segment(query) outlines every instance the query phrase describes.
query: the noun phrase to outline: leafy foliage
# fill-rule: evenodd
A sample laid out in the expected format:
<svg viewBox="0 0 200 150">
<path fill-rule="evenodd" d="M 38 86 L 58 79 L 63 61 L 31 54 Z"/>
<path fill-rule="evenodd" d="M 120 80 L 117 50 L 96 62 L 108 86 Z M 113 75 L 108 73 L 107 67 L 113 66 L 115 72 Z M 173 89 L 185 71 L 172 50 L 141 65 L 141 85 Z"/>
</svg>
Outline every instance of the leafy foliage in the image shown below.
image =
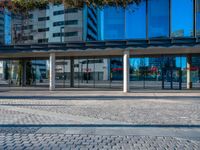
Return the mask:
<svg viewBox="0 0 200 150">
<path fill-rule="evenodd" d="M 66 8 L 67 7 L 74 7 L 81 8 L 85 5 L 89 6 L 100 7 L 100 8 L 106 5 L 113 6 L 125 7 L 129 4 L 136 3 L 134 4 L 138 4 L 143 0 L 0 0 L 0 8 L 6 8 L 14 12 L 20 13 L 25 12 L 38 8 L 42 8 L 46 7 L 49 3 L 58 4 L 64 4 Z"/>
</svg>

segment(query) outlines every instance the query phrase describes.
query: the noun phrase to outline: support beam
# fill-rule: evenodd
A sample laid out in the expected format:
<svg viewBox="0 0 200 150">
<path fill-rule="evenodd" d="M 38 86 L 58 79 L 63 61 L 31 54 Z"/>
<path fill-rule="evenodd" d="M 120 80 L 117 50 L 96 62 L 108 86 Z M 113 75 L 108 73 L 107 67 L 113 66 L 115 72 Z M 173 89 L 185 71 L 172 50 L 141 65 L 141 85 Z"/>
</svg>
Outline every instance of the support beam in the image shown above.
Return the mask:
<svg viewBox="0 0 200 150">
<path fill-rule="evenodd" d="M 191 73 L 192 62 L 192 58 L 191 55 L 188 55 L 187 58 L 187 89 L 191 89 L 192 87 Z"/>
<path fill-rule="evenodd" d="M 74 87 L 74 58 L 71 58 L 70 61 L 70 87 Z"/>
<path fill-rule="evenodd" d="M 124 93 L 128 93 L 129 91 L 129 62 L 130 52 L 128 51 L 124 51 L 123 60 L 123 91 Z"/>
<path fill-rule="evenodd" d="M 55 89 L 55 53 L 50 53 L 49 65 L 50 67 L 50 80 L 49 87 L 50 91 L 56 90 Z"/>
</svg>

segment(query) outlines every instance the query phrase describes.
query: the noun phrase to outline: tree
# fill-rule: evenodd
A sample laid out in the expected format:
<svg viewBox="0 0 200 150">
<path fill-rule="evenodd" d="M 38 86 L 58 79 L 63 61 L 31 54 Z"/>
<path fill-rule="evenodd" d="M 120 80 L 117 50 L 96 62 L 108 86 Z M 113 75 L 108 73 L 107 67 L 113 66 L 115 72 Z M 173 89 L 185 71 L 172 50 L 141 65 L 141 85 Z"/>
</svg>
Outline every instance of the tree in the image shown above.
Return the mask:
<svg viewBox="0 0 200 150">
<path fill-rule="evenodd" d="M 113 6 L 125 7 L 129 4 L 138 4 L 143 0 L 1 0 L 0 4 L 0 8 L 6 8 L 12 11 L 18 13 L 27 12 L 34 9 L 46 7 L 49 3 L 58 4 L 64 4 L 66 8 L 67 7 L 72 7 L 81 8 L 85 5 L 89 6 L 100 7 L 100 8 L 106 5 Z"/>
</svg>

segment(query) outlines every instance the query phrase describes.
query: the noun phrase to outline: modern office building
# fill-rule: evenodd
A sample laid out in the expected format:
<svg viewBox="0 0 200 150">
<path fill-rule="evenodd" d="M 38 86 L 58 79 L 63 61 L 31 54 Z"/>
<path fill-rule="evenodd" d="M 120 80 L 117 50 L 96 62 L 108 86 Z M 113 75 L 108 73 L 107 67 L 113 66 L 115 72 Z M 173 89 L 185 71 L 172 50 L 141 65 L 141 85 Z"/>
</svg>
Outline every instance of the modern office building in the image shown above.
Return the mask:
<svg viewBox="0 0 200 150">
<path fill-rule="evenodd" d="M 2 45 L 6 45 L 11 44 L 11 16 L 9 12 L 5 9 L 1 9 L 0 12 L 0 46 Z M 4 78 L 5 74 L 4 72 L 5 66 L 6 65 L 5 62 L 1 61 L 0 62 L 0 80 Z"/>
<path fill-rule="evenodd" d="M 98 15 L 98 9 L 92 7 L 88 8 L 86 5 L 83 9 L 71 8 L 65 8 L 64 5 L 57 5 L 49 4 L 46 8 L 40 9 L 35 10 L 30 12 L 28 17 L 15 16 L 12 21 L 13 33 L 13 43 L 17 44 L 24 43 L 47 43 L 56 42 L 79 41 L 84 41 L 89 40 L 91 41 L 98 40 L 98 30 L 99 26 L 97 21 L 99 16 Z"/>
<path fill-rule="evenodd" d="M 23 18 L 22 16 L 15 15 L 12 19 L 12 40 L 13 44 L 30 44 L 39 43 L 37 44 L 53 43 L 81 41 L 94 41 L 99 40 L 99 33 L 100 26 L 99 21 L 99 9 L 93 7 L 89 7 L 85 6 L 81 9 L 73 8 L 65 8 L 64 5 L 57 5 L 49 4 L 46 8 L 40 9 L 35 10 L 30 12 L 28 17 Z M 77 80 L 85 80 L 89 81 L 95 78 L 98 80 L 106 80 L 108 77 L 107 73 L 108 69 L 104 69 L 106 65 L 106 61 L 100 58 L 101 59 L 91 59 L 75 61 L 75 66 L 80 66 L 82 70 L 82 74 L 80 79 L 79 74 L 77 68 L 74 76 Z M 49 65 L 47 61 L 38 60 L 36 57 L 35 60 L 31 60 L 32 68 L 32 77 L 30 78 L 35 78 L 34 80 L 32 79 L 33 85 L 43 83 L 48 77 L 48 73 L 46 73 L 46 77 L 44 72 L 48 72 L 48 67 Z M 70 77 L 70 61 L 64 58 L 61 60 L 56 60 L 56 77 L 58 84 L 58 86 L 63 84 L 63 80 L 68 80 Z M 93 73 L 93 64 L 95 62 L 97 70 L 96 74 Z M 16 78 L 12 80 L 17 80 Z"/>
<path fill-rule="evenodd" d="M 200 0 L 182 0 L 181 2 L 176 0 L 142 0 L 138 5 L 132 4 L 125 9 L 117 7 L 105 7 L 101 12 L 95 12 L 96 8 L 85 8 L 74 13 L 75 9 L 63 10 L 62 6 L 49 5 L 49 7 L 44 10 L 37 10 L 45 12 L 29 16 L 35 19 L 38 24 L 36 30 L 37 36 L 30 32 L 26 35 L 32 35 L 33 44 L 23 45 L 10 47 L 6 54 L 4 48 L 0 48 L 1 59 L 10 58 L 36 59 L 49 60 L 47 64 L 49 80 L 49 86 L 52 91 L 58 85 L 68 85 L 72 87 L 116 87 L 123 88 L 125 93 L 131 88 L 170 89 L 183 89 L 200 88 L 200 82 L 199 78 L 200 58 L 199 33 L 200 27 Z M 52 17 L 58 18 L 54 22 Z M 78 17 L 72 16 L 76 13 Z M 54 42 L 62 42 L 60 44 Z"/>
<path fill-rule="evenodd" d="M 0 14 L 0 41 L 2 45 L 4 42 L 4 28 L 5 30 L 4 25 L 4 14 L 2 11 Z"/>
<path fill-rule="evenodd" d="M 106 7 L 103 12 L 104 25 L 103 40 L 146 40 L 150 43 L 154 41 L 167 41 L 167 39 L 175 39 L 173 40 L 181 39 L 185 40 L 190 39 L 194 37 L 198 37 L 199 31 L 199 23 L 200 19 L 199 11 L 200 1 L 184 0 L 180 2 L 173 0 L 144 0 L 138 5 L 130 5 L 125 9 L 113 7 Z M 152 82 L 160 85 L 157 86 L 164 88 L 186 88 L 186 82 L 187 62 L 186 56 L 182 55 L 177 57 L 175 56 L 160 55 L 156 57 L 145 57 L 139 58 L 135 57 L 130 59 L 130 77 L 131 85 L 134 85 L 134 82 L 138 81 L 142 81 L 140 85 L 144 88 L 146 86 L 151 86 Z M 193 66 L 192 71 L 192 79 L 195 86 L 199 86 L 199 75 L 200 57 L 192 57 L 192 62 Z M 123 77 L 123 73 L 120 73 L 121 78 Z M 147 83 L 144 87 L 143 83 Z M 182 11 L 184 8 L 184 12 Z"/>
</svg>

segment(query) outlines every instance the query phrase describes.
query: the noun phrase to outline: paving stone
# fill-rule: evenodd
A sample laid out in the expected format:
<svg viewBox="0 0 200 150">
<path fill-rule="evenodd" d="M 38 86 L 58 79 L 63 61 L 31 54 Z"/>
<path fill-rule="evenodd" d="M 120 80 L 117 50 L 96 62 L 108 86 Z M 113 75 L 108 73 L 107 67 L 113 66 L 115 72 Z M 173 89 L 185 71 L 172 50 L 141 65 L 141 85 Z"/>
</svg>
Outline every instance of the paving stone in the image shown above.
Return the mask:
<svg viewBox="0 0 200 150">
<path fill-rule="evenodd" d="M 162 97 L 150 96 L 153 98 L 134 98 L 134 94 L 131 98 L 119 96 L 110 96 L 110 100 L 98 96 L 91 99 L 83 96 L 78 99 L 73 99 L 74 96 L 70 97 L 65 96 L 62 100 L 54 99 L 45 99 L 33 97 L 27 98 L 21 97 L 2 99 L 0 99 L 0 124 L 35 125 L 47 124 L 51 125 L 58 124 L 67 124 L 72 122 L 77 123 L 89 123 L 97 121 L 101 124 L 108 123 L 116 121 L 120 123 L 139 125 L 141 124 L 146 125 L 152 124 L 157 125 L 164 125 L 168 124 L 177 125 L 200 125 L 200 101 L 197 99 L 189 98 L 182 96 L 183 100 L 179 98 Z M 190 139 L 181 139 L 173 137 L 135 136 L 120 136 L 84 134 L 78 134 L 74 135 L 62 133 L 55 134 L 50 132 L 51 128 L 47 133 L 37 133 L 42 128 L 38 126 L 39 127 L 0 127 L 0 149 L 20 149 L 28 147 L 30 148 L 41 149 L 42 147 L 49 148 L 72 149 L 82 148 L 89 149 L 147 149 L 145 148 L 154 149 L 163 149 L 167 146 L 167 149 L 200 149 L 199 141 L 193 141 Z M 95 131 L 91 131 L 90 133 L 95 133 Z"/>
<path fill-rule="evenodd" d="M 124 135 L 119 137 L 120 138 L 122 142 L 116 141 L 117 145 L 110 145 L 110 143 L 109 142 L 105 142 L 106 136 L 97 136 L 104 142 L 94 145 L 92 145 L 88 142 L 83 143 L 79 141 L 81 139 L 77 137 L 67 135 L 66 137 L 70 138 L 75 142 L 66 142 L 66 144 L 63 143 L 59 141 L 60 137 L 65 138 L 65 134 L 52 134 L 54 137 L 57 136 L 58 141 L 53 141 L 44 134 L 39 134 L 40 138 L 38 139 L 37 143 L 32 143 L 31 141 L 27 141 L 24 143 L 20 143 L 16 141 L 11 141 L 14 143 L 9 143 L 11 142 L 7 141 L 7 137 L 6 133 L 2 138 L 6 140 L 4 145 L 0 145 L 0 149 L 7 148 L 5 149 L 13 148 L 15 149 L 20 148 L 20 149 L 24 148 L 26 149 L 36 147 L 34 148 L 53 149 L 63 149 L 67 148 L 76 149 L 124 149 L 136 149 L 140 148 L 147 149 L 145 148 L 152 149 L 164 149 L 165 146 L 159 146 L 161 141 L 164 142 L 169 140 L 173 141 L 167 144 L 167 148 L 182 149 L 199 149 L 200 147 L 200 142 L 198 141 L 194 141 L 176 138 L 170 137 L 167 138 L 163 137 L 156 138 L 147 136 L 131 136 L 129 139 L 129 143 L 127 143 L 127 139 Z M 27 137 L 28 135 L 29 134 L 25 135 L 24 134 L 18 137 L 19 139 L 17 140 L 23 139 L 23 137 Z M 110 138 L 114 143 L 117 138 L 117 137 L 107 137 L 107 139 Z M 39 140 L 39 139 L 43 138 L 47 143 L 43 143 Z M 135 140 L 139 140 L 140 142 L 139 144 L 135 144 Z M 93 137 L 95 140 L 98 137 L 93 136 L 90 137 L 91 141 Z M 91 135 L 87 135 L 87 139 Z M 35 134 L 36 138 L 37 137 L 39 135 Z M 148 140 L 148 142 L 145 141 Z M 151 144 L 148 143 L 151 142 Z"/>
</svg>

